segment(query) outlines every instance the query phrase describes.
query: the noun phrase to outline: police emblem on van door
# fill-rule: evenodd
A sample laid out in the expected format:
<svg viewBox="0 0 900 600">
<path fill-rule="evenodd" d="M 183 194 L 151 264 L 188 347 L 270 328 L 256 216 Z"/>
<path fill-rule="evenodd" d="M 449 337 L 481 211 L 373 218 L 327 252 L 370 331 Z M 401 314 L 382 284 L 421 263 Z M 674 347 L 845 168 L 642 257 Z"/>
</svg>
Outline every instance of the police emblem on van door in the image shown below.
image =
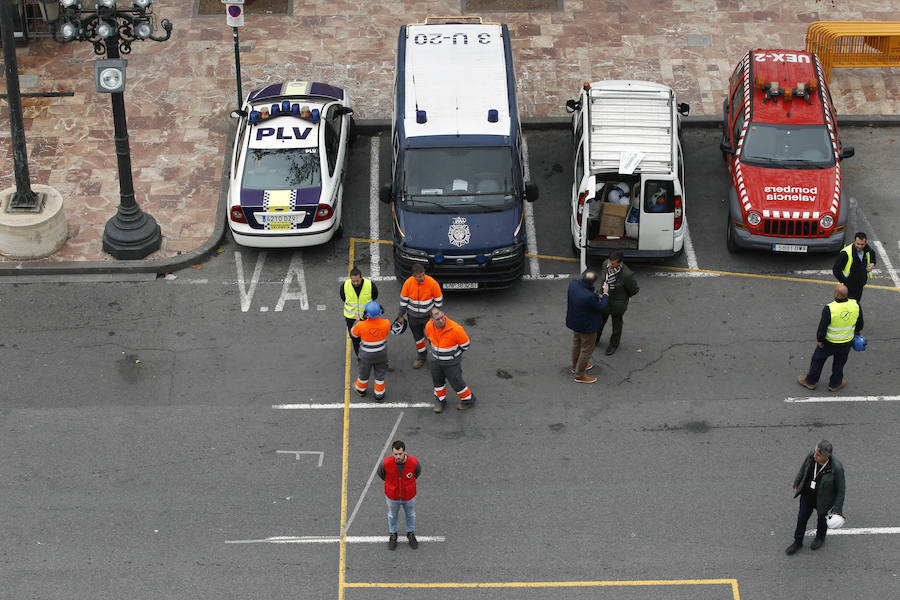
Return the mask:
<svg viewBox="0 0 900 600">
<path fill-rule="evenodd" d="M 462 247 L 470 241 L 470 229 L 466 222 L 466 218 L 462 217 L 456 217 L 451 224 L 448 231 L 449 242 L 453 245 L 458 247 Z"/>
</svg>

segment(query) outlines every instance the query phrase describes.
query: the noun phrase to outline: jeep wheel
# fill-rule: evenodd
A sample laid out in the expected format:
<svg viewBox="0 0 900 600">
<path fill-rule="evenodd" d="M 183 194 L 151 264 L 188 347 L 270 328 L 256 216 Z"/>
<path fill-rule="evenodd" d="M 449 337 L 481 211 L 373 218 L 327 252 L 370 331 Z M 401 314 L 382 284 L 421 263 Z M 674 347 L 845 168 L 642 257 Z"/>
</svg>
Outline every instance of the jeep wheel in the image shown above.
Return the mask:
<svg viewBox="0 0 900 600">
<path fill-rule="evenodd" d="M 737 253 L 741 252 L 741 248 L 737 244 L 734 235 L 733 224 L 733 220 L 729 210 L 728 217 L 726 228 L 726 244 L 727 250 L 731 253 Z"/>
</svg>

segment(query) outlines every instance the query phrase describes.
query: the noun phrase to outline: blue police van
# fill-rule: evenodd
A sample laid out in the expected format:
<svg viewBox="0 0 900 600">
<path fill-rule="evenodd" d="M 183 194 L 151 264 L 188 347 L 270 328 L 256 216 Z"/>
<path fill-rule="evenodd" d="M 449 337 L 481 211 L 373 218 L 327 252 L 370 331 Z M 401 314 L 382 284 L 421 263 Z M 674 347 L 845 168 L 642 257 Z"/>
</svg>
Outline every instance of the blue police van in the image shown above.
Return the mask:
<svg viewBox="0 0 900 600">
<path fill-rule="evenodd" d="M 447 289 L 483 289 L 508 287 L 523 275 L 525 260 L 524 202 L 537 199 L 537 187 L 525 181 L 522 135 L 517 103 L 515 76 L 508 27 L 501 24 L 484 23 L 478 16 L 427 20 L 424 24 L 407 25 L 400 28 L 393 96 L 391 183 L 381 187 L 381 201 L 392 205 L 393 240 L 395 272 L 400 281 L 408 277 L 413 264 L 420 264 Z"/>
</svg>

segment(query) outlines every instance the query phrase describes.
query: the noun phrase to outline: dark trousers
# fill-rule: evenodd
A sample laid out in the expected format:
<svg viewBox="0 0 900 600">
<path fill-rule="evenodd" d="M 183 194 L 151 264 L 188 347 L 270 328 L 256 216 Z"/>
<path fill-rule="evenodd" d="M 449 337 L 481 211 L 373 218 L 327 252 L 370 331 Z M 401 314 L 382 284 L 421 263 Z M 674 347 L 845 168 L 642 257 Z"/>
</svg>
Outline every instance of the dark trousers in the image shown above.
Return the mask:
<svg viewBox="0 0 900 600">
<path fill-rule="evenodd" d="M 802 542 L 806 530 L 806 526 L 811 515 L 815 509 L 815 498 L 804 493 L 800 495 L 799 512 L 798 510 L 797 524 L 794 535 L 794 540 Z M 827 530 L 826 514 L 817 511 L 817 523 L 816 538 L 825 538 Z"/>
<path fill-rule="evenodd" d="M 848 298 L 853 299 L 860 303 L 863 290 L 865 284 L 857 286 L 847 286 L 848 290 Z"/>
<path fill-rule="evenodd" d="M 821 348 L 817 346 L 811 359 L 809 371 L 806 376 L 806 381 L 810 384 L 816 384 L 819 380 L 825 363 L 828 357 L 833 356 L 832 372 L 829 382 L 829 387 L 835 387 L 841 384 L 843 380 L 843 369 L 848 359 L 851 343 L 835 344 L 827 342 Z"/>
<path fill-rule="evenodd" d="M 612 314 L 612 333 L 609 339 L 609 347 L 618 347 L 621 338 L 623 326 L 623 318 L 624 314 Z M 602 316 L 601 324 L 597 334 L 596 344 L 599 345 L 601 336 L 606 323 L 610 316 L 609 313 L 604 312 Z"/>
<path fill-rule="evenodd" d="M 359 356 L 360 339 L 355 338 L 351 335 L 350 337 L 353 347 L 355 355 Z M 356 319 L 354 318 L 345 317 L 348 333 L 348 335 L 356 321 Z"/>
</svg>

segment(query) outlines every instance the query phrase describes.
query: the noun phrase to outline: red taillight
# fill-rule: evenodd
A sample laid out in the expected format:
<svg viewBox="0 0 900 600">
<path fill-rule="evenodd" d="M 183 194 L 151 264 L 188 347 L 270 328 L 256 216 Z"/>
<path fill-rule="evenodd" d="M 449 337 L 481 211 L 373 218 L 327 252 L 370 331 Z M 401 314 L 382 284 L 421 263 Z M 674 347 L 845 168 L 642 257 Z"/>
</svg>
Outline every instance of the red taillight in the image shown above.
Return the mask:
<svg viewBox="0 0 900 600">
<path fill-rule="evenodd" d="M 683 211 L 682 198 L 680 195 L 676 195 L 675 198 L 674 221 L 674 229 L 679 229 L 682 227 L 683 219 Z"/>
<path fill-rule="evenodd" d="M 230 217 L 232 221 L 247 224 L 246 218 L 241 207 L 239 206 L 232 206 L 230 213 Z"/>
<path fill-rule="evenodd" d="M 576 213 L 577 221 L 578 225 L 581 226 L 583 210 L 586 199 L 587 191 L 583 191 L 579 196 L 578 204 Z"/>
<path fill-rule="evenodd" d="M 329 205 L 325 204 L 319 204 L 316 211 L 315 222 L 324 221 L 329 219 L 333 216 L 334 212 L 333 208 Z"/>
</svg>

